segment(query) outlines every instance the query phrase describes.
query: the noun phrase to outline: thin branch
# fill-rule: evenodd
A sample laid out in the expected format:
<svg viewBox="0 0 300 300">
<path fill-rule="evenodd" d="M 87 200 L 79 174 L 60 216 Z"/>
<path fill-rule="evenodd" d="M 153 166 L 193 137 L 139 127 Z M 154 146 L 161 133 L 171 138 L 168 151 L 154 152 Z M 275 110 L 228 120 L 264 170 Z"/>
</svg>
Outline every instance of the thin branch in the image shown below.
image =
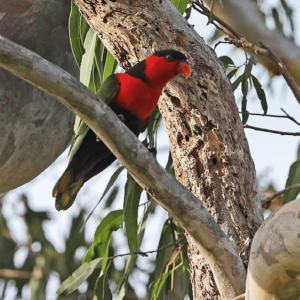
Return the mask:
<svg viewBox="0 0 300 300">
<path fill-rule="evenodd" d="M 292 185 L 286 188 L 285 189 L 273 194 L 274 195 L 272 195 L 268 197 L 264 200 L 261 203 L 261 204 L 264 209 L 268 209 L 270 205 L 272 200 L 277 197 L 286 192 L 296 188 L 300 188 L 300 183 L 294 185 Z"/>
<path fill-rule="evenodd" d="M 295 97 L 300 105 L 300 90 L 290 73 L 285 66 L 279 57 L 269 48 L 260 41 L 260 47 L 254 44 L 247 41 L 243 35 L 237 32 L 225 22 L 221 19 L 215 15 L 215 20 L 230 32 L 232 34 L 229 34 L 223 31 L 228 37 L 224 40 L 239 47 L 253 51 L 256 54 L 261 55 L 267 58 L 273 62 L 279 72 L 284 78 L 292 91 Z M 200 13 L 204 15 L 209 16 L 211 11 L 202 4 L 198 1 L 200 0 L 195 0 L 194 5 L 195 4 L 203 10 L 198 9 L 193 5 L 193 8 Z M 212 22 L 214 25 L 216 23 Z M 220 28 L 217 26 L 218 30 Z"/>
<path fill-rule="evenodd" d="M 171 244 L 164 246 L 156 250 L 155 250 L 144 252 L 137 251 L 133 252 L 133 254 L 145 256 L 149 256 L 147 254 L 158 252 L 164 249 L 168 248 L 172 246 L 174 246 L 175 249 L 177 245 L 185 239 L 186 239 L 185 235 L 184 237 Z M 126 256 L 132 254 L 130 253 L 126 253 L 125 254 L 121 254 L 114 256 L 108 257 L 106 258 L 112 260 L 118 257 Z"/>
<path fill-rule="evenodd" d="M 27 279 L 42 279 L 43 277 L 43 275 L 42 270 L 38 270 L 34 272 L 29 272 L 18 270 L 4 269 L 0 269 L 0 277 L 14 278 Z"/>
<path fill-rule="evenodd" d="M 284 109 L 282 108 L 280 109 L 286 114 L 287 118 L 288 118 L 294 122 L 298 125 L 300 126 L 300 123 L 296 121 L 293 117 L 286 113 Z"/>
<path fill-rule="evenodd" d="M 192 2 L 192 4 L 193 8 L 202 14 L 207 16 L 209 17 L 211 11 L 207 7 L 206 8 L 202 2 L 201 4 L 199 0 L 194 1 L 196 2 Z M 243 37 L 244 36 L 240 33 L 236 31 L 225 22 L 221 19 L 215 15 L 214 16 L 216 21 L 230 32 L 234 34 L 235 36 L 239 38 Z M 202 11 L 199 10 L 194 4 L 196 4 L 200 9 L 201 7 Z M 219 29 L 224 32 L 223 30 L 218 27 L 218 29 Z M 225 33 L 227 34 L 226 31 Z"/>
<path fill-rule="evenodd" d="M 299 124 L 293 117 L 288 114 L 281 108 L 281 110 L 286 114 L 284 115 L 276 115 L 264 114 L 258 113 L 242 112 L 238 112 L 241 114 L 245 114 L 257 116 L 268 117 L 282 118 L 286 118 L 289 119 L 295 123 L 300 126 L 300 122 Z"/>
<path fill-rule="evenodd" d="M 285 132 L 272 130 L 256 127 L 246 124 L 244 124 L 243 127 L 249 129 L 251 129 L 259 131 L 267 132 L 276 134 L 285 135 L 296 136 L 300 136 L 300 133 L 298 132 L 295 133 L 291 132 Z"/>
</svg>

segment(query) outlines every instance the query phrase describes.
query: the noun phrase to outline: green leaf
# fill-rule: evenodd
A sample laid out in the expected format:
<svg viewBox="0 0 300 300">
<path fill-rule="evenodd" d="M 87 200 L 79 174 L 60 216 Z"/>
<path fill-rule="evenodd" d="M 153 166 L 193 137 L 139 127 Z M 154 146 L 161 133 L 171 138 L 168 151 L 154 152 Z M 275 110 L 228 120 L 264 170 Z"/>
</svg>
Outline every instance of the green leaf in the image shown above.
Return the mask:
<svg viewBox="0 0 300 300">
<path fill-rule="evenodd" d="M 87 124 L 81 121 L 82 120 L 78 117 L 75 118 L 78 119 L 82 122 L 78 122 L 77 122 L 76 126 L 77 128 L 77 132 L 75 132 L 74 136 L 73 136 L 71 144 L 70 152 L 71 156 L 70 157 L 71 159 L 79 148 L 83 140 L 90 128 L 89 128 Z M 80 124 L 78 128 L 77 125 L 77 124 Z M 75 126 L 74 124 L 74 128 L 75 130 Z"/>
<path fill-rule="evenodd" d="M 186 10 L 186 8 L 188 4 L 191 1 L 189 0 L 172 0 L 172 2 L 174 5 L 182 15 L 183 15 Z"/>
<path fill-rule="evenodd" d="M 254 54 L 253 53 L 250 57 L 249 61 L 247 65 L 247 72 L 248 78 L 250 78 L 253 65 L 256 65 L 256 55 Z"/>
<path fill-rule="evenodd" d="M 69 34 L 71 47 L 72 49 L 73 55 L 78 66 L 80 68 L 82 57 L 85 51 L 81 40 L 81 15 L 79 11 L 77 6 L 72 2 L 71 7 L 71 9 L 69 21 Z"/>
<path fill-rule="evenodd" d="M 219 57 L 219 59 L 223 64 L 226 69 L 229 65 L 233 65 L 234 67 L 234 63 L 230 57 L 226 56 L 223 56 Z"/>
<path fill-rule="evenodd" d="M 208 25 L 215 20 L 215 17 L 213 13 L 214 4 L 214 0 L 212 0 L 211 3 L 212 3 L 211 8 L 211 9 L 208 22 L 206 25 Z"/>
<path fill-rule="evenodd" d="M 247 100 L 246 95 L 244 95 L 242 101 L 242 123 L 245 124 L 246 124 L 247 121 L 249 117 L 249 114 L 246 108 L 247 104 Z"/>
<path fill-rule="evenodd" d="M 228 79 L 230 79 L 237 73 L 238 69 L 239 68 L 236 68 L 232 70 L 227 74 Z"/>
<path fill-rule="evenodd" d="M 153 285 L 152 285 L 148 294 L 148 300 L 156 299 L 156 298 L 160 293 L 162 287 L 166 280 L 171 274 L 173 270 L 171 270 L 169 271 L 164 273 L 160 279 L 159 277 Z"/>
<path fill-rule="evenodd" d="M 186 14 L 184 18 L 187 20 L 190 18 L 192 9 L 192 8 L 191 4 L 186 10 L 185 12 Z"/>
<path fill-rule="evenodd" d="M 268 107 L 266 99 L 265 93 L 260 83 L 255 76 L 251 75 L 251 77 L 259 99 L 260 99 L 262 108 L 265 114 L 267 113 Z"/>
<path fill-rule="evenodd" d="M 92 274 L 95 269 L 99 264 L 103 258 L 99 258 L 87 263 L 87 262 L 82 265 L 69 277 L 62 283 L 57 292 L 60 296 L 64 296 L 67 295 L 71 293 L 75 290 Z"/>
<path fill-rule="evenodd" d="M 166 220 L 166 221 L 163 227 L 159 243 L 158 248 L 160 248 L 164 246 L 169 245 L 175 242 L 174 236 L 172 231 L 171 224 L 170 220 Z M 162 250 L 157 253 L 156 264 L 155 277 L 158 278 L 162 268 L 165 264 L 171 253 L 173 249 L 173 247 L 169 247 L 167 248 Z"/>
<path fill-rule="evenodd" d="M 93 299 L 94 300 L 112 300 L 112 294 L 110 289 L 109 286 L 107 273 L 104 273 L 102 270 L 96 282 L 95 289 L 95 295 Z"/>
<path fill-rule="evenodd" d="M 283 26 L 279 18 L 279 16 L 278 12 L 276 8 L 272 8 L 272 12 L 273 18 L 274 19 L 277 30 L 280 30 L 278 31 L 283 32 Z"/>
<path fill-rule="evenodd" d="M 154 135 L 153 135 L 156 130 L 156 125 L 157 123 L 155 121 L 160 114 L 160 111 L 157 109 L 155 109 L 151 114 L 147 127 L 147 132 L 149 140 L 149 147 L 152 148 L 155 146 L 154 141 Z"/>
<path fill-rule="evenodd" d="M 138 216 L 138 210 L 140 197 L 143 190 L 137 182 L 133 179 L 128 172 L 127 181 L 125 187 L 124 206 L 124 210 L 123 214 L 127 238 L 128 238 L 128 244 L 131 254 L 139 249 L 137 232 L 138 230 L 137 220 Z"/>
<path fill-rule="evenodd" d="M 89 86 L 91 75 L 95 54 L 95 49 L 98 38 L 95 32 L 92 28 L 90 28 L 86 36 L 84 43 L 85 52 L 82 58 L 82 60 L 80 68 L 80 80 L 84 85 Z"/>
<path fill-rule="evenodd" d="M 124 167 L 122 166 L 118 168 L 112 176 L 109 181 L 101 197 L 95 206 L 86 219 L 84 223 L 84 227 L 86 223 L 89 219 L 91 215 L 92 215 L 96 208 L 99 204 L 110 189 L 113 185 L 122 171 L 123 171 Z M 81 231 L 83 229 L 82 227 Z"/>
<path fill-rule="evenodd" d="M 243 74 L 237 78 L 231 85 L 232 91 L 234 92 L 240 83 L 244 78 L 245 74 Z"/>
<path fill-rule="evenodd" d="M 170 149 L 169 152 L 168 160 L 167 164 L 165 168 L 169 173 L 171 168 L 171 167 L 173 163 L 172 155 L 171 154 Z"/>
<path fill-rule="evenodd" d="M 300 147 L 299 145 L 298 152 L 298 160 L 291 165 L 289 172 L 288 178 L 286 183 L 286 187 L 288 187 L 292 185 L 300 183 L 300 162 L 299 158 L 300 154 Z M 285 204 L 293 200 L 295 200 L 300 191 L 300 188 L 295 188 L 283 194 L 282 198 L 282 202 Z"/>
<path fill-rule="evenodd" d="M 94 236 L 94 240 L 91 246 L 88 250 L 83 260 L 83 263 L 90 262 L 95 254 L 94 249 L 96 247 L 98 248 L 101 257 L 104 258 L 108 257 L 109 245 L 113 231 L 115 231 L 119 229 L 122 223 L 123 210 L 116 210 L 118 211 L 113 211 L 108 214 L 101 222 L 96 231 Z M 102 262 L 102 269 L 104 272 L 107 264 L 107 259 Z"/>
<path fill-rule="evenodd" d="M 246 96 L 248 92 L 248 75 L 247 77 L 248 71 L 248 67 L 246 66 L 244 73 L 244 77 L 243 77 L 241 89 L 244 96 Z"/>
<path fill-rule="evenodd" d="M 107 52 L 106 62 L 104 71 L 103 80 L 104 81 L 112 74 L 114 73 L 117 66 L 116 60 L 115 59 L 110 52 Z"/>
</svg>

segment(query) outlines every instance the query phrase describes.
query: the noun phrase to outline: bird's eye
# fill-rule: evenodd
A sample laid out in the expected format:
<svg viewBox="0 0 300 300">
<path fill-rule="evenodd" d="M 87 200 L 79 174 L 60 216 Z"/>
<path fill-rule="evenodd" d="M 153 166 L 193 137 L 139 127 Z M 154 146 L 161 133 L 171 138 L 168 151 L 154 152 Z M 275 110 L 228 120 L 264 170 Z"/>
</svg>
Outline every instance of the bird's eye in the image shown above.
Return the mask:
<svg viewBox="0 0 300 300">
<path fill-rule="evenodd" d="M 172 56 L 169 54 L 168 53 L 165 57 L 167 61 L 171 61 L 172 60 Z"/>
</svg>

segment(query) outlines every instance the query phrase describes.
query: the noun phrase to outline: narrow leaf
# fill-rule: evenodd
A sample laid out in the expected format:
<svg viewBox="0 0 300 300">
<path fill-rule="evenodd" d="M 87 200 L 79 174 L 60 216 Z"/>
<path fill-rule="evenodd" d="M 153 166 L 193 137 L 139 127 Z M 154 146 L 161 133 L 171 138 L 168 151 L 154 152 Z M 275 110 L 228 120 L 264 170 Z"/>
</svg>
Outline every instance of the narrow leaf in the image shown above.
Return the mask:
<svg viewBox="0 0 300 300">
<path fill-rule="evenodd" d="M 248 78 L 250 78 L 253 65 L 256 65 L 256 55 L 254 54 L 253 53 L 250 57 L 249 61 L 247 65 L 247 72 Z"/>
<path fill-rule="evenodd" d="M 64 296 L 69 294 L 73 292 L 75 290 L 90 276 L 103 258 L 99 258 L 87 263 L 87 262 L 82 265 L 69 277 L 62 283 L 57 292 L 60 296 Z"/>
<path fill-rule="evenodd" d="M 265 114 L 267 113 L 268 107 L 266 98 L 265 93 L 260 83 L 255 76 L 251 75 L 251 77 L 259 99 L 260 99 L 262 108 Z"/>
<path fill-rule="evenodd" d="M 110 189 L 113 185 L 122 171 L 123 171 L 124 167 L 122 166 L 115 171 L 115 172 L 110 179 L 101 197 L 95 206 L 86 219 L 82 228 L 80 229 L 82 230 L 86 223 L 89 219 L 91 215 L 92 215 L 96 208 L 99 204 Z"/>
<path fill-rule="evenodd" d="M 95 289 L 95 295 L 93 300 L 112 300 L 112 295 L 111 291 L 109 287 L 108 278 L 107 274 L 102 271 L 96 282 Z"/>
<path fill-rule="evenodd" d="M 249 117 L 249 114 L 246 108 L 247 106 L 247 100 L 246 95 L 244 95 L 242 101 L 242 123 L 245 124 L 246 124 L 247 121 Z"/>
<path fill-rule="evenodd" d="M 81 40 L 81 24 L 80 26 L 81 20 L 81 15 L 79 11 L 77 6 L 72 2 L 71 7 L 71 9 L 69 21 L 69 32 L 70 42 L 73 54 L 76 62 L 79 68 L 80 68 L 82 57 L 85 51 Z"/>
<path fill-rule="evenodd" d="M 215 20 L 215 17 L 213 13 L 214 4 L 214 0 L 212 0 L 211 3 L 212 3 L 211 8 L 211 9 L 208 22 L 207 25 L 208 25 Z"/>
<path fill-rule="evenodd" d="M 137 182 L 133 179 L 128 172 L 127 181 L 125 186 L 124 209 L 124 213 L 123 213 L 125 225 L 126 233 L 128 239 L 128 243 L 131 254 L 135 251 L 137 251 L 139 247 L 138 246 L 138 239 L 137 235 L 138 227 L 137 223 L 138 213 L 138 209 L 140 197 L 143 190 Z"/>
<path fill-rule="evenodd" d="M 104 82 L 112 73 L 113 75 L 115 68 L 116 70 L 116 63 L 115 59 L 110 52 L 107 52 L 107 56 L 106 61 L 104 73 L 103 80 Z"/>
<path fill-rule="evenodd" d="M 231 85 L 232 91 L 234 92 L 240 83 L 244 78 L 244 74 L 243 74 L 237 78 Z"/>
<path fill-rule="evenodd" d="M 83 55 L 80 70 L 80 81 L 87 86 L 89 85 L 90 81 L 93 63 L 94 62 L 95 50 L 96 42 L 98 38 L 96 34 L 92 28 L 90 28 L 87 34 L 84 42 L 85 54 Z"/>
<path fill-rule="evenodd" d="M 234 67 L 234 63 L 230 57 L 226 56 L 223 56 L 219 57 L 219 59 L 223 64 L 226 69 L 229 65 L 233 65 Z"/>
<path fill-rule="evenodd" d="M 97 246 L 101 257 L 104 258 L 108 257 L 109 245 L 113 231 L 115 231 L 119 229 L 122 223 L 122 219 L 123 211 L 118 209 L 117 211 L 113 211 L 108 214 L 101 222 L 96 231 L 94 236 L 94 240 L 91 246 L 88 250 L 84 258 L 82 263 L 90 262 L 95 254 L 93 249 Z M 107 259 L 102 262 L 102 269 L 104 272 L 107 264 Z"/>
<path fill-rule="evenodd" d="M 232 70 L 227 74 L 228 79 L 230 79 L 237 73 L 238 69 L 239 68 L 236 68 Z"/>
<path fill-rule="evenodd" d="M 286 187 L 299 183 L 300 183 L 300 161 L 298 160 L 291 165 L 288 177 L 286 184 Z M 300 188 L 295 188 L 283 194 L 282 199 L 283 204 L 285 204 L 291 201 L 295 200 L 300 191 Z"/>
<path fill-rule="evenodd" d="M 172 0 L 172 2 L 174 5 L 178 10 L 182 15 L 186 10 L 186 8 L 188 4 L 191 1 L 189 0 Z"/>
<path fill-rule="evenodd" d="M 169 271 L 164 273 L 160 279 L 159 277 L 153 285 L 152 285 L 148 294 L 148 300 L 156 299 L 156 298 L 160 293 L 161 289 L 167 278 L 171 275 L 172 271 L 172 270 Z"/>
</svg>

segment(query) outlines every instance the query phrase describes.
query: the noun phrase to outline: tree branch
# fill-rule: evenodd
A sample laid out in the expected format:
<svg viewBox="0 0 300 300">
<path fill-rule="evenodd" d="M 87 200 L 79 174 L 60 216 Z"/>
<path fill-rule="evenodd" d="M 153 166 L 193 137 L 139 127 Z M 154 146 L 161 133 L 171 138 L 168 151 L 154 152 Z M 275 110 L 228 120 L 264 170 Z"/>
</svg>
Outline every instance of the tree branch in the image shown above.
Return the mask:
<svg viewBox="0 0 300 300">
<path fill-rule="evenodd" d="M 290 73 L 279 57 L 268 47 L 261 42 L 260 43 L 260 47 L 254 44 L 247 41 L 245 37 L 241 34 L 237 32 L 225 22 L 216 16 L 215 15 L 215 20 L 228 30 L 232 34 L 224 33 L 228 35 L 224 40 L 239 47 L 253 51 L 256 54 L 266 57 L 272 61 L 275 65 L 280 74 L 283 76 L 293 93 L 295 97 L 300 105 L 300 90 L 297 85 Z M 205 7 L 204 4 L 199 2 L 199 0 L 196 0 L 196 4 L 202 9 L 202 11 L 194 7 L 199 13 L 209 16 L 211 11 Z"/>
<path fill-rule="evenodd" d="M 204 256 L 212 268 L 216 277 L 219 290 L 224 299 L 229 299 L 244 292 L 246 272 L 240 258 L 232 244 L 219 226 L 197 198 L 181 184 L 170 174 L 164 170 L 130 130 L 125 126 L 106 104 L 102 101 L 90 90 L 69 74 L 30 51 L 0 36 L 0 66 L 38 87 L 54 97 L 83 119 L 102 140 L 145 190 L 159 203 L 182 225 L 201 248 Z"/>
<path fill-rule="evenodd" d="M 256 127 L 246 124 L 244 124 L 243 127 L 247 129 L 251 129 L 259 131 L 267 132 L 276 134 L 285 135 L 296 136 L 300 136 L 300 133 L 298 132 L 294 133 L 290 132 L 285 132 L 272 130 Z"/>
<path fill-rule="evenodd" d="M 285 36 L 277 30 L 270 30 L 266 25 L 262 17 L 259 13 L 256 6 L 252 1 L 244 0 L 228 0 L 224 1 L 215 1 L 214 9 L 213 10 L 214 14 L 220 18 L 231 27 L 240 32 L 242 32 L 248 42 L 258 45 L 260 41 L 261 41 L 274 51 L 278 57 L 282 60 L 298 85 L 300 86 L 300 72 L 299 68 L 300 64 L 300 47 L 296 45 L 293 41 Z M 263 64 L 267 69 L 275 74 L 278 72 L 274 67 L 273 63 L 270 60 L 263 57 L 258 57 L 259 62 Z M 212 0 L 203 0 L 210 8 L 211 6 Z"/>
<path fill-rule="evenodd" d="M 278 196 L 279 196 L 284 193 L 288 191 L 296 188 L 300 188 L 300 184 L 298 183 L 299 184 L 292 185 L 286 188 L 285 189 L 273 194 L 274 195 L 272 195 L 268 197 L 264 200 L 261 202 L 262 206 L 264 209 L 268 209 L 272 200 Z"/>
<path fill-rule="evenodd" d="M 0 277 L 14 278 L 27 279 L 37 279 L 39 280 L 43 278 L 43 273 L 41 269 L 39 267 L 38 272 L 32 272 L 34 273 L 18 270 L 4 269 L 0 269 Z"/>
<path fill-rule="evenodd" d="M 283 116 L 285 115 L 278 115 L 264 114 L 258 113 L 242 112 L 238 112 L 241 114 L 245 114 L 257 116 L 268 117 L 281 118 L 285 118 L 289 119 L 295 123 L 300 126 L 300 123 L 296 121 L 293 117 L 289 115 L 281 108 L 282 111 L 287 115 Z"/>
<path fill-rule="evenodd" d="M 176 247 L 179 243 L 186 239 L 185 235 L 184 237 L 183 237 L 175 242 L 171 244 L 163 246 L 162 247 L 155 250 L 143 252 L 139 251 L 134 251 L 133 254 L 145 256 L 150 253 L 155 253 L 170 247 L 172 246 Z M 129 251 L 129 253 L 121 254 L 109 257 L 106 258 L 111 260 L 117 258 L 117 257 L 121 257 L 126 256 L 131 254 Z"/>
</svg>

